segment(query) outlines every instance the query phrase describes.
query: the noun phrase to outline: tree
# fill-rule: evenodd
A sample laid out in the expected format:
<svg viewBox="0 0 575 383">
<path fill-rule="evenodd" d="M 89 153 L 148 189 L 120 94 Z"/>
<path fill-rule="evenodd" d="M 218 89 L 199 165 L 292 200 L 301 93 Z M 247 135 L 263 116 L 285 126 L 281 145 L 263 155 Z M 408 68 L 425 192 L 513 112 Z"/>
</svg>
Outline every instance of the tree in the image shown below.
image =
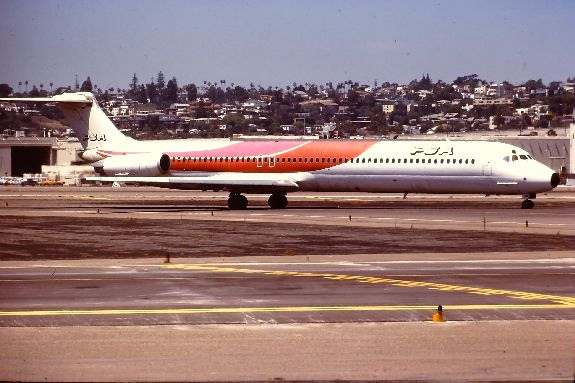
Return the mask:
<svg viewBox="0 0 575 383">
<path fill-rule="evenodd" d="M 136 75 L 136 73 L 134 73 L 132 79 L 130 86 L 131 93 L 135 96 L 138 88 L 138 79 Z"/>
<path fill-rule="evenodd" d="M 39 97 L 40 95 L 40 93 L 36 85 L 33 85 L 33 87 L 29 94 L 29 96 L 34 97 Z"/>
<path fill-rule="evenodd" d="M 82 83 L 80 90 L 80 91 L 85 92 L 92 92 L 93 87 L 90 78 L 90 76 L 88 76 L 86 80 Z"/>
<path fill-rule="evenodd" d="M 159 94 L 155 83 L 151 81 L 151 83 L 146 84 L 146 87 L 147 97 L 150 102 L 157 103 L 159 100 Z"/>
<path fill-rule="evenodd" d="M 172 78 L 172 79 L 168 81 L 167 85 L 164 91 L 164 95 L 163 100 L 166 102 L 173 103 L 177 102 L 178 98 L 178 90 L 177 81 L 175 77 Z"/>
<path fill-rule="evenodd" d="M 233 96 L 235 101 L 243 102 L 248 100 L 249 96 L 249 95 L 248 91 L 244 88 L 238 85 L 233 90 Z"/>
<path fill-rule="evenodd" d="M 187 92 L 187 99 L 188 101 L 192 101 L 196 100 L 198 93 L 197 86 L 194 84 L 189 84 L 184 87 L 184 88 Z"/>
<path fill-rule="evenodd" d="M 144 104 L 148 103 L 148 101 L 146 91 L 146 87 L 143 85 L 139 85 L 138 89 L 135 95 L 135 98 L 139 103 Z"/>
<path fill-rule="evenodd" d="M 156 85 L 157 85 L 157 89 L 161 91 L 162 90 L 164 89 L 165 85 L 165 80 L 164 75 L 162 71 L 160 71 L 157 76 Z"/>
<path fill-rule="evenodd" d="M 13 90 L 8 84 L 4 83 L 3 83 L 1 84 L 0 85 L 0 97 L 7 97 L 11 95 L 13 91 Z"/>
</svg>

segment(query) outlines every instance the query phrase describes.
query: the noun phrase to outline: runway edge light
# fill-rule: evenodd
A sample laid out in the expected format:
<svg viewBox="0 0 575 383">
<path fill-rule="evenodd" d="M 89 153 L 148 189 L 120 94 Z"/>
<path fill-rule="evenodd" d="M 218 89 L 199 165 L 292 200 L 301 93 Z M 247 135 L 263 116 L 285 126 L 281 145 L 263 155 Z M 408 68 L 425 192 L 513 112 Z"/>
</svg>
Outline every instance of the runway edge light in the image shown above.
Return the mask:
<svg viewBox="0 0 575 383">
<path fill-rule="evenodd" d="M 443 317 L 443 312 L 442 305 L 439 305 L 437 311 L 433 314 L 432 319 L 432 321 L 436 323 L 445 322 L 445 321 Z"/>
</svg>

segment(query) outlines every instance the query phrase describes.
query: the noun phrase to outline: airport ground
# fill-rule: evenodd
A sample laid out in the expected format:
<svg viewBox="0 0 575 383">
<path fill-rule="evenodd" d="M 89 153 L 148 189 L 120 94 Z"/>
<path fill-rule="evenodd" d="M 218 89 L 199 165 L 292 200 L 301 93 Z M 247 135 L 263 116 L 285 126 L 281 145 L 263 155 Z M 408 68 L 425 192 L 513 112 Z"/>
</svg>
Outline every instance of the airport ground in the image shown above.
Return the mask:
<svg viewBox="0 0 575 383">
<path fill-rule="evenodd" d="M 412 381 L 574 381 L 575 363 L 575 190 L 565 187 L 537 197 L 535 210 L 521 210 L 519 197 L 388 195 L 290 193 L 290 207 L 284 211 L 266 208 L 266 196 L 250 196 L 250 208 L 245 211 L 228 211 L 225 193 L 171 191 L 147 188 L 1 187 L 0 192 L 0 338 L 0 380 L 133 381 L 407 380 Z M 439 305 L 443 306 L 444 323 L 430 322 Z"/>
</svg>

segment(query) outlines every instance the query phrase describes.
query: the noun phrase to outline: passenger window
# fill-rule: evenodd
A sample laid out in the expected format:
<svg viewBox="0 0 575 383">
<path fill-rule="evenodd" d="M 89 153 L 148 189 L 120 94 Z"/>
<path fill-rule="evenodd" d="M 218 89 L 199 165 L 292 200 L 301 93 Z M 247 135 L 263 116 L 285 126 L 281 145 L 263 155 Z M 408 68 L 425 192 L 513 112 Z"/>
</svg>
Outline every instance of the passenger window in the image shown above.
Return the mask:
<svg viewBox="0 0 575 383">
<path fill-rule="evenodd" d="M 408 161 L 411 163 L 413 163 L 413 159 L 412 158 Z"/>
<path fill-rule="evenodd" d="M 437 164 L 437 159 L 434 159 L 434 164 Z"/>
<path fill-rule="evenodd" d="M 389 163 L 389 158 L 386 158 L 386 161 L 384 162 Z"/>
<path fill-rule="evenodd" d="M 466 159 L 465 162 L 465 164 L 468 164 L 468 159 Z"/>
<path fill-rule="evenodd" d="M 471 161 L 471 164 L 474 164 L 475 162 L 475 161 L 473 158 Z"/>
</svg>

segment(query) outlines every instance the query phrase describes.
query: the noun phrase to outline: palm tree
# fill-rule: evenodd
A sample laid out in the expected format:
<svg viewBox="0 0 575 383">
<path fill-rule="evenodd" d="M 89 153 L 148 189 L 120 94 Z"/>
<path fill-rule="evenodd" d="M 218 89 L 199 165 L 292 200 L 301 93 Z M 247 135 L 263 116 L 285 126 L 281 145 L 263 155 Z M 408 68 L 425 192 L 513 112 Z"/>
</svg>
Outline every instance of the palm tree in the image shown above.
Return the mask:
<svg viewBox="0 0 575 383">
<path fill-rule="evenodd" d="M 18 92 L 21 93 L 21 89 L 22 81 L 20 81 L 18 82 L 19 90 Z"/>
<path fill-rule="evenodd" d="M 27 92 L 27 87 L 29 82 L 28 81 L 27 79 L 24 83 L 25 83 L 26 89 L 26 94 Z"/>
<path fill-rule="evenodd" d="M 51 83 L 49 84 L 51 89 L 50 91 L 51 95 L 52 93 L 53 82 L 49 82 Z"/>
</svg>

